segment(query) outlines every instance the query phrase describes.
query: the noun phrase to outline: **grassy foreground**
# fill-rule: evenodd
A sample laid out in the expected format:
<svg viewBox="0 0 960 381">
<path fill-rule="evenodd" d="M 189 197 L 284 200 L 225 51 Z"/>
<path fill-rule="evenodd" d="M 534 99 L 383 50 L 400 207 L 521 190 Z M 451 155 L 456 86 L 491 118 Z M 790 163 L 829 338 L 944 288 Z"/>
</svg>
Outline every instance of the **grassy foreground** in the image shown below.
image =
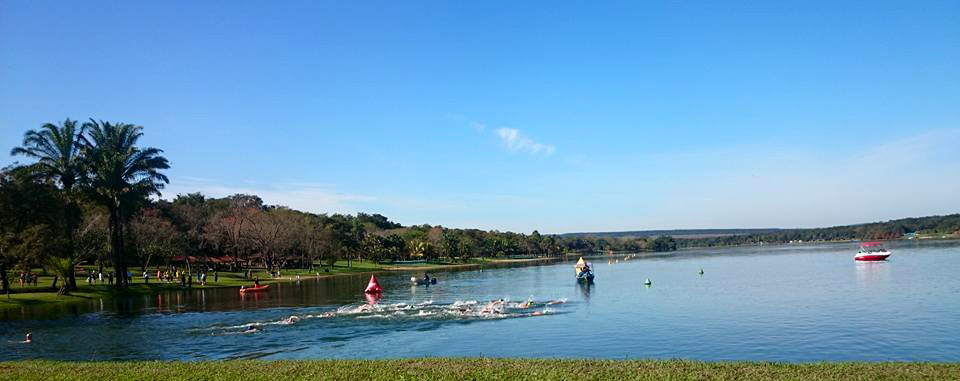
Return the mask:
<svg viewBox="0 0 960 381">
<path fill-rule="evenodd" d="M 383 360 L 228 361 L 206 362 L 64 362 L 42 361 L 0 362 L 0 379 L 35 380 L 261 380 L 318 379 L 345 380 L 541 380 L 545 379 L 568 380 L 601 379 L 654 380 L 953 380 L 960 379 L 960 364 L 920 363 L 831 363 L 797 364 L 743 362 L 704 362 L 673 360 L 585 360 L 459 359 L 430 358 L 426 359 Z"/>
</svg>

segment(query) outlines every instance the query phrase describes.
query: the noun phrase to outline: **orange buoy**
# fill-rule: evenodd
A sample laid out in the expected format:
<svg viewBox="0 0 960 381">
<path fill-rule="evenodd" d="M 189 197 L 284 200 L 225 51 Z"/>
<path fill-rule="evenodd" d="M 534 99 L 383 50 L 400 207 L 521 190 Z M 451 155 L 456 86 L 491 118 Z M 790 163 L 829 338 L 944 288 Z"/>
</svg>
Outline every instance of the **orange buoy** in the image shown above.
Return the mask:
<svg viewBox="0 0 960 381">
<path fill-rule="evenodd" d="M 380 293 L 382 292 L 382 288 L 379 283 L 375 276 L 376 275 L 371 275 L 371 277 L 367 287 L 366 286 L 365 293 L 369 294 Z"/>
</svg>

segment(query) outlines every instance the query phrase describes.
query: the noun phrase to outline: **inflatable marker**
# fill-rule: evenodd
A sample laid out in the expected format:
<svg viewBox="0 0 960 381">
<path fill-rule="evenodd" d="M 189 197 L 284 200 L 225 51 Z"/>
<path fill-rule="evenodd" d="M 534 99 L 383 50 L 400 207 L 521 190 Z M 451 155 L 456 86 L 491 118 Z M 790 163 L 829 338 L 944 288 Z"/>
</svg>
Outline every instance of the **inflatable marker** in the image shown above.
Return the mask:
<svg viewBox="0 0 960 381">
<path fill-rule="evenodd" d="M 376 279 L 375 275 L 371 275 L 370 281 L 369 281 L 368 285 L 365 290 L 365 293 L 370 294 L 382 293 L 382 288 L 379 284 L 378 280 Z"/>
</svg>

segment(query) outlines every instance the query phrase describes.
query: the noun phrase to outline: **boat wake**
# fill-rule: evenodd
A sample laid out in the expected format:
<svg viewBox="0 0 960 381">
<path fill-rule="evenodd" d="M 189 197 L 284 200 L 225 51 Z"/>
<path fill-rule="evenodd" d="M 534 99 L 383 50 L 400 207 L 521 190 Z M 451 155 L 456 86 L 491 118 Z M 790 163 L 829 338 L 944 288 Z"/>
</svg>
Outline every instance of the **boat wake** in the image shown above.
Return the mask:
<svg viewBox="0 0 960 381">
<path fill-rule="evenodd" d="M 544 316 L 561 313 L 560 309 L 568 301 L 564 299 L 537 301 L 532 299 L 516 302 L 503 299 L 490 301 L 460 300 L 450 303 L 435 303 L 431 301 L 416 303 L 370 304 L 357 304 L 345 305 L 335 309 L 323 312 L 288 316 L 278 320 L 260 321 L 227 326 L 218 325 L 205 328 L 199 331 L 219 331 L 223 334 L 236 334 L 251 331 L 252 327 L 258 330 L 271 326 L 287 326 L 302 323 L 309 320 L 353 320 L 357 321 L 380 320 L 395 322 L 412 321 L 467 321 L 505 319 Z"/>
</svg>

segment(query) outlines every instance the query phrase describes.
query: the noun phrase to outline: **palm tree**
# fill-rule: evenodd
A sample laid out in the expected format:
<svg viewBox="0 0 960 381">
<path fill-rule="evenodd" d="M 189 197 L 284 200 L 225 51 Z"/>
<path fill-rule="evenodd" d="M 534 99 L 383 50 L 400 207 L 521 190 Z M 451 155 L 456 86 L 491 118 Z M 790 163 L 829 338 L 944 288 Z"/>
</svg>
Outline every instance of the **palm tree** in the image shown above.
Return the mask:
<svg viewBox="0 0 960 381">
<path fill-rule="evenodd" d="M 124 225 L 135 213 L 148 196 L 155 194 L 159 195 L 161 190 L 170 180 L 158 170 L 170 168 L 167 159 L 159 155 L 164 151 L 150 147 L 143 148 L 135 146 L 141 136 L 143 127 L 124 123 L 113 123 L 91 120 L 86 126 L 89 130 L 89 137 L 84 139 L 84 151 L 89 172 L 86 187 L 94 200 L 108 209 L 111 250 L 115 269 L 118 275 L 116 286 L 120 290 L 127 287 L 127 268 L 123 252 L 124 248 Z"/>
<path fill-rule="evenodd" d="M 58 184 L 63 193 L 64 200 L 65 236 L 67 244 L 67 262 L 72 265 L 75 259 L 74 240 L 74 234 L 79 216 L 74 198 L 74 186 L 82 178 L 84 171 L 81 149 L 81 141 L 86 125 L 78 125 L 77 121 L 68 119 L 58 125 L 50 123 L 43 124 L 39 130 L 30 130 L 25 133 L 22 146 L 13 148 L 11 152 L 13 156 L 19 155 L 34 159 L 35 163 L 21 167 L 32 175 Z M 76 290 L 76 283 L 74 273 L 71 266 L 67 278 L 67 290 Z"/>
</svg>

